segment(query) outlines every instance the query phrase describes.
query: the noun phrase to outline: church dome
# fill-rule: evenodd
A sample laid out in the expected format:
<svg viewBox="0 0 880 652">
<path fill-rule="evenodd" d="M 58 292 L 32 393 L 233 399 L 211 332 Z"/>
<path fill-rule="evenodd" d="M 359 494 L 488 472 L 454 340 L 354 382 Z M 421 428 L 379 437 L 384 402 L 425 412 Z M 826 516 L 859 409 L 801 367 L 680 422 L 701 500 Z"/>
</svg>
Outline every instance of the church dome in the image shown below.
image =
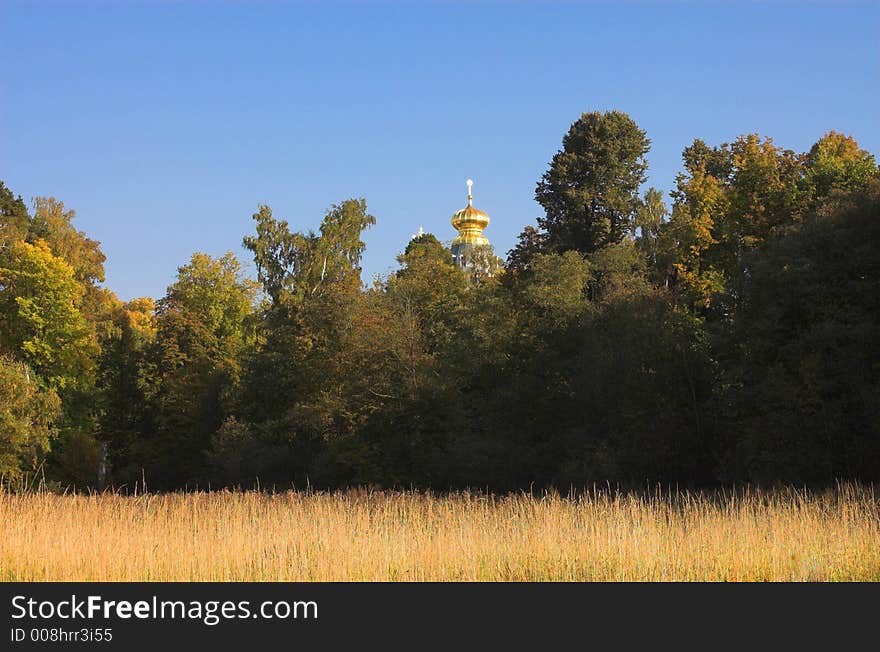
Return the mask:
<svg viewBox="0 0 880 652">
<path fill-rule="evenodd" d="M 490 221 L 489 217 L 484 211 L 474 208 L 469 200 L 468 206 L 456 212 L 453 216 L 451 222 L 453 227 L 460 231 L 466 228 L 477 228 L 482 229 L 487 227 Z"/>
<path fill-rule="evenodd" d="M 482 229 L 486 228 L 490 221 L 489 216 L 484 212 L 473 207 L 471 189 L 473 182 L 469 179 L 467 183 L 468 187 L 468 203 L 466 207 L 458 211 L 452 216 L 451 224 L 460 234 L 453 240 L 453 244 L 488 245 L 489 241 L 482 233 Z"/>
</svg>

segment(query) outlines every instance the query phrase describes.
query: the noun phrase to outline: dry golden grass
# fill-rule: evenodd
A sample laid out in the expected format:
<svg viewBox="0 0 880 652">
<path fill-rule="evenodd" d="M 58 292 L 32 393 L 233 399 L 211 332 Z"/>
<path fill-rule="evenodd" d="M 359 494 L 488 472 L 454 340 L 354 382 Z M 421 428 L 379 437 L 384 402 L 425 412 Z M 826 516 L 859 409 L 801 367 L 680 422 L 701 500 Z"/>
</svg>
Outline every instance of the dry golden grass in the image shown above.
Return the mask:
<svg viewBox="0 0 880 652">
<path fill-rule="evenodd" d="M 594 491 L 578 497 L 512 495 L 499 497 L 465 493 L 437 496 L 414 493 L 290 493 L 229 492 L 130 496 L 109 494 L 86 496 L 0 493 L 0 579 L 29 581 L 92 580 L 167 581 L 450 580 L 880 580 L 880 504 L 871 487 L 844 486 L 823 494 L 790 491 L 769 493 L 640 495 Z"/>
</svg>

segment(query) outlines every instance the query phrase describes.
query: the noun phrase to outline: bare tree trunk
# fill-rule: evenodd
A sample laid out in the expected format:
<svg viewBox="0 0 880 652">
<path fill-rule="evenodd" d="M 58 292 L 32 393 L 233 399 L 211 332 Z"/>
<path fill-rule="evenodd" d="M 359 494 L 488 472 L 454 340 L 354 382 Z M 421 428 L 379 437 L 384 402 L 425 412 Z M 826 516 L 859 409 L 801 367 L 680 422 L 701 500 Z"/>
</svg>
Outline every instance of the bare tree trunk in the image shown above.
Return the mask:
<svg viewBox="0 0 880 652">
<path fill-rule="evenodd" d="M 99 459 L 97 473 L 97 487 L 98 491 L 103 491 L 105 487 L 107 466 L 108 442 L 104 441 L 100 445 Z"/>
</svg>

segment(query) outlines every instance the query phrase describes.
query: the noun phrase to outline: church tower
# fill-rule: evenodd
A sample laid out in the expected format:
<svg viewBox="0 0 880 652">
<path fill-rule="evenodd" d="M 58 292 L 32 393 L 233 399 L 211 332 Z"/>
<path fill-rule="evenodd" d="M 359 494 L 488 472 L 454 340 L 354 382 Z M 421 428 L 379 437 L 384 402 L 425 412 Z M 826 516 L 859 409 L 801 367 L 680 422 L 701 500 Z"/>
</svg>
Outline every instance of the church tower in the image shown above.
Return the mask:
<svg viewBox="0 0 880 652">
<path fill-rule="evenodd" d="M 473 207 L 472 202 L 472 191 L 473 181 L 469 178 L 466 183 L 468 188 L 467 206 L 454 214 L 451 221 L 452 226 L 458 231 L 458 236 L 452 241 L 451 248 L 454 263 L 463 268 L 470 268 L 477 264 L 480 252 L 487 251 L 491 246 L 488 239 L 483 235 L 482 230 L 487 227 L 490 221 L 486 213 Z"/>
</svg>

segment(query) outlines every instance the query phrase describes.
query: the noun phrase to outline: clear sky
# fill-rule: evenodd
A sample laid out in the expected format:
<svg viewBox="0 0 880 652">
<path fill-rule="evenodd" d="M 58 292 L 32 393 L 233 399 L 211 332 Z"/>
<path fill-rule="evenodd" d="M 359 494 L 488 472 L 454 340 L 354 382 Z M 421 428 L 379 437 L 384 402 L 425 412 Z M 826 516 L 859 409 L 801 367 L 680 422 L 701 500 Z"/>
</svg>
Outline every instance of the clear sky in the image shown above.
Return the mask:
<svg viewBox="0 0 880 652">
<path fill-rule="evenodd" d="M 716 145 L 752 131 L 773 137 L 780 146 L 803 151 L 829 128 L 851 134 L 877 157 L 880 151 L 880 3 L 633 3 L 277 2 L 0 0 L 0 178 L 23 198 L 52 194 L 77 211 L 77 227 L 101 241 L 107 257 L 107 285 L 122 297 L 159 296 L 194 250 L 217 254 L 231 249 L 247 259 L 240 245 L 259 203 L 267 203 L 296 229 L 316 228 L 329 204 L 362 195 L 378 222 L 365 237 L 364 281 L 395 266 L 395 256 L 420 225 L 447 241 L 455 235 L 448 218 L 466 203 L 465 178 L 475 179 L 474 204 L 493 218 L 486 233 L 501 255 L 511 247 L 521 229 L 541 214 L 533 190 L 569 126 L 583 111 L 619 109 L 629 113 L 651 138 L 649 183 L 666 191 L 673 186 L 683 148 L 697 137 Z"/>
</svg>

